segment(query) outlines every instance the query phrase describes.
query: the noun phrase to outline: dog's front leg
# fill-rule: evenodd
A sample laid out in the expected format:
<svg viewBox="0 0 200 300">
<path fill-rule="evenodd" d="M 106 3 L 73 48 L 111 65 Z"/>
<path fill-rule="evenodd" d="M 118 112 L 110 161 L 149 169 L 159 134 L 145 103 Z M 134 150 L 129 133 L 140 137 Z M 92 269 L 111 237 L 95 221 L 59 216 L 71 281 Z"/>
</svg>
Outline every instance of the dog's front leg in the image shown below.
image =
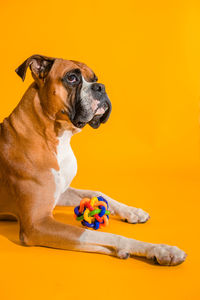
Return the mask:
<svg viewBox="0 0 200 300">
<path fill-rule="evenodd" d="M 111 213 L 115 215 L 118 215 L 121 219 L 130 223 L 142 223 L 146 222 L 149 218 L 149 214 L 141 209 L 139 208 L 131 207 L 121 203 L 100 192 L 85 190 L 77 189 L 69 187 L 60 197 L 57 203 L 57 205 L 64 206 L 77 206 L 80 202 L 82 198 L 87 197 L 103 196 L 108 202 Z"/>
<path fill-rule="evenodd" d="M 51 216 L 47 216 L 35 224 L 32 224 L 31 229 L 27 230 L 28 226 L 23 226 L 24 230 L 21 229 L 21 240 L 27 245 L 34 246 L 44 246 L 69 250 L 92 252 L 116 256 L 120 258 L 127 258 L 131 255 L 145 257 L 149 259 L 156 259 L 159 264 L 166 265 L 175 265 L 184 261 L 186 256 L 184 252 L 178 248 L 171 246 L 147 243 L 128 238 L 118 235 L 103 232 L 99 232 L 81 228 L 61 223 L 55 220 Z"/>
</svg>

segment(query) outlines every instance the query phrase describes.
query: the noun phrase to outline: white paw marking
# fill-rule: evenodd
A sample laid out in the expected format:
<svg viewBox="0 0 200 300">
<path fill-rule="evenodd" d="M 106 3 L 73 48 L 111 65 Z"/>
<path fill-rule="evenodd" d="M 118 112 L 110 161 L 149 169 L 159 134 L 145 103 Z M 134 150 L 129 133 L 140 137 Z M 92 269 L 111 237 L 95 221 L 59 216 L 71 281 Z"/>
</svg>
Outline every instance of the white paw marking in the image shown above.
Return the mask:
<svg viewBox="0 0 200 300">
<path fill-rule="evenodd" d="M 175 246 L 170 246 L 162 244 L 152 247 L 152 248 L 147 254 L 147 258 L 151 258 L 151 259 L 155 258 L 157 262 L 161 265 L 168 265 L 166 266 L 173 265 L 177 265 L 183 262 L 187 256 L 186 253 L 177 247 Z"/>
<path fill-rule="evenodd" d="M 128 222 L 129 223 L 143 223 L 147 221 L 150 217 L 148 213 L 139 208 L 130 207 L 126 207 L 126 208 L 121 211 L 120 210 L 120 215 L 121 219 L 122 219 Z"/>
</svg>

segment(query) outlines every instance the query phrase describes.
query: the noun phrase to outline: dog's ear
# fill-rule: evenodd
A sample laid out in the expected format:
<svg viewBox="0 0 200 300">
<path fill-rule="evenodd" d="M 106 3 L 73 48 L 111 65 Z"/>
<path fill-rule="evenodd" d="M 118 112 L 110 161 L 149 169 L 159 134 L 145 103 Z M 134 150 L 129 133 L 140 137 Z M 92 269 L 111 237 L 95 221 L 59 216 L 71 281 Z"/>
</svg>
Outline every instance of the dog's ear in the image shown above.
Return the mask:
<svg viewBox="0 0 200 300">
<path fill-rule="evenodd" d="M 24 81 L 26 74 L 27 69 L 29 66 L 33 74 L 34 76 L 35 74 L 36 78 L 43 79 L 46 77 L 52 66 L 55 60 L 55 58 L 48 57 L 40 55 L 33 55 L 30 57 L 21 64 L 15 71 L 22 79 Z"/>
</svg>

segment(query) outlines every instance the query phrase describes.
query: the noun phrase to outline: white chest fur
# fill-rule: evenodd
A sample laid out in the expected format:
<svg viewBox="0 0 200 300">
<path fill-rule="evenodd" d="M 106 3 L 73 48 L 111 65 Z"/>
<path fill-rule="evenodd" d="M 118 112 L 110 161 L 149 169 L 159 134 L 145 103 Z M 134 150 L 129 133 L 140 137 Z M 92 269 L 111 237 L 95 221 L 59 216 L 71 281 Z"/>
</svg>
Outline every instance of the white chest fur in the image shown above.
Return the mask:
<svg viewBox="0 0 200 300">
<path fill-rule="evenodd" d="M 62 136 L 57 139 L 59 139 L 59 143 L 57 147 L 57 159 L 59 167 L 59 172 L 52 168 L 52 171 L 54 178 L 56 186 L 56 190 L 54 195 L 55 201 L 55 206 L 61 194 L 66 191 L 75 175 L 76 175 L 77 169 L 77 162 L 73 152 L 70 145 L 70 141 L 72 134 L 70 131 L 65 131 Z"/>
</svg>

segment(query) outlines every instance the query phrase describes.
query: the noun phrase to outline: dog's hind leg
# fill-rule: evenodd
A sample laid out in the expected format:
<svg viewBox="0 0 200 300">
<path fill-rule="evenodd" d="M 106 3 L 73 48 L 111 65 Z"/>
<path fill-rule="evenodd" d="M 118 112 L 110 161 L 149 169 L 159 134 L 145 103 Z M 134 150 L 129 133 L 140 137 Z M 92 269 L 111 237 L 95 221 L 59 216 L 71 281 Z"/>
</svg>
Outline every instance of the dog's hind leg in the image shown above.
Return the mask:
<svg viewBox="0 0 200 300">
<path fill-rule="evenodd" d="M 109 209 L 113 215 L 118 215 L 121 219 L 130 223 L 142 223 L 146 222 L 149 218 L 149 214 L 141 209 L 129 206 L 126 205 L 119 202 L 100 192 L 93 191 L 87 190 L 82 190 L 69 187 L 60 197 L 57 203 L 57 205 L 62 206 L 77 206 L 80 202 L 82 198 L 87 197 L 102 196 L 107 200 L 109 205 Z"/>
</svg>

